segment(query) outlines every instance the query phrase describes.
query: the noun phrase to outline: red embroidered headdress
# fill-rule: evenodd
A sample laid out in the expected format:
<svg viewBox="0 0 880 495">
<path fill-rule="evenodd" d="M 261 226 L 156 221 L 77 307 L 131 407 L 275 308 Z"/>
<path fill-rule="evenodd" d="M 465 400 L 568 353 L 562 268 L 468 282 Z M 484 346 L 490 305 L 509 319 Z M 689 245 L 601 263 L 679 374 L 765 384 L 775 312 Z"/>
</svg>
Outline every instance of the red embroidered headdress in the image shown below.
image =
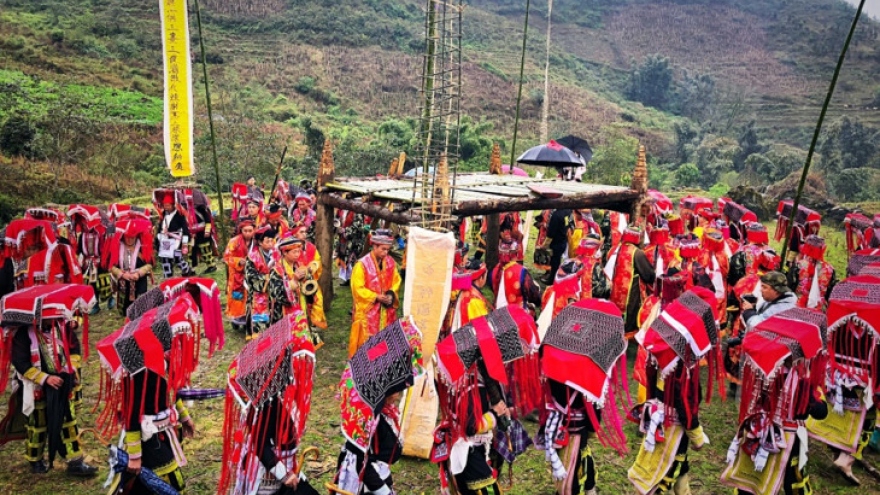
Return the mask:
<svg viewBox="0 0 880 495">
<path fill-rule="evenodd" d="M 649 236 L 649 241 L 652 246 L 661 246 L 665 245 L 669 242 L 670 238 L 670 233 L 668 229 L 662 227 L 658 227 L 650 231 Z"/>
<path fill-rule="evenodd" d="M 818 234 L 821 224 L 821 215 L 815 211 L 799 203 L 797 213 L 794 218 L 795 227 L 801 237 L 811 234 Z M 789 227 L 789 222 L 793 207 L 793 200 L 783 200 L 778 204 L 777 211 L 777 223 L 774 237 L 778 241 L 784 238 Z"/>
<path fill-rule="evenodd" d="M 221 474 L 217 493 L 227 493 L 234 484 L 242 487 L 241 493 L 250 493 L 260 481 L 261 455 L 267 447 L 273 449 L 278 459 L 286 459 L 294 455 L 288 450 L 292 447 L 300 448 L 310 410 L 314 379 L 315 349 L 310 339 L 307 320 L 303 312 L 296 312 L 277 322 L 244 347 L 228 367 L 223 436 L 224 444 Z M 273 413 L 277 413 L 274 425 L 268 424 Z M 267 434 L 270 425 L 276 429 L 271 435 Z M 270 436 L 274 441 L 267 443 Z M 294 465 L 293 470 L 302 468 Z"/>
<path fill-rule="evenodd" d="M 709 371 L 709 386 L 705 401 L 710 402 L 714 387 L 717 382 L 720 393 L 723 386 L 724 375 L 720 354 L 717 303 L 714 293 L 702 287 L 697 286 L 686 292 L 674 302 L 666 306 L 643 335 L 640 331 L 636 338 L 649 354 L 649 361 L 666 384 L 664 391 L 666 397 L 663 402 L 670 408 L 678 394 L 684 397 L 695 398 L 694 389 L 699 384 L 691 379 L 692 372 L 673 374 L 680 366 L 687 370 L 696 369 L 701 359 L 707 358 Z M 691 407 L 699 407 L 695 399 L 692 404 L 688 401 L 684 401 L 685 413 L 689 418 L 692 414 Z M 697 374 L 694 379 L 700 380 Z"/>
<path fill-rule="evenodd" d="M 628 243 L 636 245 L 640 245 L 642 240 L 643 235 L 643 231 L 639 228 L 634 226 L 628 226 L 624 231 L 622 235 L 621 241 L 624 243 Z"/>
<path fill-rule="evenodd" d="M 792 308 L 769 318 L 748 332 L 743 341 L 743 358 L 742 398 L 740 406 L 740 422 L 750 415 L 763 412 L 773 421 L 790 421 L 807 414 L 810 397 L 814 390 L 823 383 L 826 361 L 824 348 L 827 324 L 825 315 L 817 311 L 800 308 Z M 788 373 L 779 373 L 787 369 Z"/>
<path fill-rule="evenodd" d="M 670 235 L 674 237 L 685 234 L 684 222 L 680 216 L 676 215 L 670 215 L 667 219 L 667 223 L 669 230 Z"/>
<path fill-rule="evenodd" d="M 466 416 L 464 407 L 479 407 L 479 403 L 467 394 L 475 387 L 477 361 L 481 359 L 490 378 L 508 386 L 518 411 L 530 411 L 540 405 L 542 394 L 539 380 L 538 341 L 537 328 L 530 314 L 520 307 L 510 305 L 496 310 L 484 317 L 478 318 L 457 330 L 437 344 L 438 366 L 438 375 L 449 390 L 449 396 L 441 399 L 442 407 L 451 414 L 457 414 L 462 422 Z M 509 377 L 505 368 L 506 363 L 515 363 L 509 368 L 514 376 Z M 482 416 L 482 411 L 477 411 L 476 417 Z"/>
<path fill-rule="evenodd" d="M 165 279 L 159 286 L 166 302 L 179 297 L 186 292 L 191 296 L 197 305 L 202 317 L 204 336 L 209 344 L 209 358 L 218 349 L 222 350 L 225 344 L 225 338 L 219 288 L 217 282 L 211 278 L 189 277 Z"/>
<path fill-rule="evenodd" d="M 815 235 L 810 235 L 806 237 L 799 253 L 817 261 L 823 261 L 825 252 L 827 247 L 825 241 L 822 237 Z"/>
<path fill-rule="evenodd" d="M 583 238 L 577 248 L 576 253 L 577 257 L 586 258 L 595 256 L 601 247 L 601 243 L 599 240 L 590 238 Z"/>
<path fill-rule="evenodd" d="M 647 193 L 649 198 L 653 200 L 653 204 L 652 208 L 657 215 L 665 215 L 671 213 L 673 210 L 673 202 L 663 193 L 653 189 L 649 189 Z"/>
<path fill-rule="evenodd" d="M 622 422 L 617 413 L 616 395 L 628 389 L 625 353 L 626 343 L 622 314 L 616 306 L 608 301 L 596 299 L 585 299 L 563 309 L 553 320 L 541 345 L 541 367 L 544 376 L 571 387 L 580 392 L 591 402 L 597 403 L 604 413 L 601 427 L 592 407 L 586 409 L 603 446 L 610 446 L 622 455 L 627 452 L 626 439 L 622 429 Z"/>
<path fill-rule="evenodd" d="M 756 222 L 747 223 L 746 230 L 746 237 L 748 242 L 755 244 L 767 244 L 769 241 L 769 236 L 766 228 L 763 224 Z"/>
<path fill-rule="evenodd" d="M 18 219 L 10 222 L 5 229 L 5 242 L 8 247 L 14 251 L 23 252 L 32 247 L 38 250 L 45 249 L 56 242 L 56 237 L 53 225 L 49 222 L 44 220 L 24 219 Z"/>
<path fill-rule="evenodd" d="M 203 329 L 199 307 L 191 295 L 184 291 L 169 301 L 146 311 L 100 341 L 96 345 L 102 366 L 101 389 L 96 408 L 103 407 L 96 421 L 96 429 L 104 436 L 114 435 L 120 426 L 120 421 L 144 412 L 130 410 L 134 403 L 131 376 L 148 370 L 167 381 L 169 405 L 179 390 L 189 385 L 191 376 L 199 364 L 200 339 Z M 138 298 L 132 306 L 144 306 L 141 300 L 149 300 L 151 305 L 156 304 L 156 292 L 162 289 L 156 288 Z M 158 398 L 147 398 L 141 402 L 141 407 L 150 400 L 158 400 Z"/>
<path fill-rule="evenodd" d="M 679 253 L 682 258 L 693 259 L 700 255 L 701 247 L 700 238 L 693 234 L 689 234 L 680 240 L 679 249 Z"/>
<path fill-rule="evenodd" d="M 880 262 L 880 249 L 865 249 L 855 252 L 849 259 L 847 266 L 847 276 L 854 276 L 860 274 L 863 268 L 870 264 L 876 263 Z"/>
<path fill-rule="evenodd" d="M 88 230 L 95 229 L 100 230 L 103 234 L 104 229 L 102 212 L 95 206 L 80 204 L 75 204 L 68 207 L 67 216 L 74 227 L 80 230 Z"/>
<path fill-rule="evenodd" d="M 880 277 L 862 275 L 848 278 L 835 286 L 830 297 L 827 310 L 828 326 L 829 379 L 828 388 L 836 387 L 841 378 L 855 381 L 862 387 L 872 386 L 871 394 L 880 394 L 880 384 L 876 379 L 880 370 L 880 304 Z"/>
<path fill-rule="evenodd" d="M 19 328 L 31 326 L 40 328 L 45 321 L 70 322 L 79 317 L 83 318 L 81 347 L 84 359 L 88 357 L 88 335 L 89 325 L 88 314 L 97 302 L 93 288 L 87 285 L 73 284 L 52 284 L 35 286 L 10 293 L 0 299 L 0 337 L 2 341 L 0 348 L 0 395 L 4 392 L 7 385 L 11 360 L 12 342 L 14 335 Z"/>
<path fill-rule="evenodd" d="M 868 247 L 866 241 L 869 233 L 873 234 L 873 232 L 868 230 L 874 227 L 872 220 L 860 213 L 850 213 L 846 215 L 844 222 L 847 239 L 847 250 L 850 255 L 856 251 Z"/>
<path fill-rule="evenodd" d="M 386 398 L 411 386 L 415 378 L 424 372 L 421 350 L 421 333 L 411 317 L 406 319 L 398 320 L 367 340 L 356 352 L 349 361 L 344 371 L 339 385 L 341 401 L 342 423 L 341 427 L 344 438 L 365 453 L 369 448 L 376 423 L 373 419 L 382 410 Z"/>
</svg>

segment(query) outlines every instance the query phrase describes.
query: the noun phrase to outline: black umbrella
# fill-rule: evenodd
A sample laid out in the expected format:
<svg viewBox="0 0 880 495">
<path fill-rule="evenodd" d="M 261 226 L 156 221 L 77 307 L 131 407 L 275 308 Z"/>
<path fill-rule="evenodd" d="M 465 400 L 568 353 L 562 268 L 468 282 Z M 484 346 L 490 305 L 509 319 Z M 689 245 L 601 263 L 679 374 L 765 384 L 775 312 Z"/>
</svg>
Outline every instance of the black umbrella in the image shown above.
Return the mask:
<svg viewBox="0 0 880 495">
<path fill-rule="evenodd" d="M 521 155 L 517 160 L 518 163 L 558 167 L 580 166 L 582 163 L 579 157 L 570 149 L 552 140 L 549 143 L 531 148 Z"/>
<path fill-rule="evenodd" d="M 555 141 L 556 142 L 580 154 L 584 161 L 587 162 L 591 160 L 593 152 L 586 140 L 573 135 L 569 135 Z"/>
<path fill-rule="evenodd" d="M 73 420 L 70 406 L 68 402 L 71 389 L 73 385 L 73 377 L 69 374 L 64 373 L 59 376 L 63 379 L 63 384 L 57 389 L 50 386 L 43 387 L 43 391 L 45 398 L 46 433 L 48 442 L 48 453 L 49 465 L 51 466 L 57 453 L 62 453 L 63 446 L 62 433 L 63 423 Z"/>
<path fill-rule="evenodd" d="M 157 495 L 179 495 L 179 492 L 148 468 L 142 468 L 136 476 L 146 488 Z M 134 475 L 126 473 L 126 469 L 129 461 L 129 456 L 127 452 L 114 446 L 110 446 L 110 462 L 111 470 L 115 473 L 123 474 L 123 481 Z"/>
</svg>

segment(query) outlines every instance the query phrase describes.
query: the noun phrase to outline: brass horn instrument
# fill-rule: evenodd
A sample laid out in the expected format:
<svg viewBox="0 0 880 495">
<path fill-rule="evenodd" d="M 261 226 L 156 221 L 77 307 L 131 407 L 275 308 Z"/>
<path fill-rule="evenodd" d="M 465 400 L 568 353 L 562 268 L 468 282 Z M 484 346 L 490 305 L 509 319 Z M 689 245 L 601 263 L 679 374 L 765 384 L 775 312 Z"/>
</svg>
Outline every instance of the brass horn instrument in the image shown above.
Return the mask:
<svg viewBox="0 0 880 495">
<path fill-rule="evenodd" d="M 319 289 L 318 281 L 314 279 L 314 274 L 320 267 L 316 260 L 309 263 L 307 267 L 307 275 L 302 287 L 302 292 L 306 299 L 307 303 L 312 304 L 314 301 L 314 297 Z"/>
</svg>

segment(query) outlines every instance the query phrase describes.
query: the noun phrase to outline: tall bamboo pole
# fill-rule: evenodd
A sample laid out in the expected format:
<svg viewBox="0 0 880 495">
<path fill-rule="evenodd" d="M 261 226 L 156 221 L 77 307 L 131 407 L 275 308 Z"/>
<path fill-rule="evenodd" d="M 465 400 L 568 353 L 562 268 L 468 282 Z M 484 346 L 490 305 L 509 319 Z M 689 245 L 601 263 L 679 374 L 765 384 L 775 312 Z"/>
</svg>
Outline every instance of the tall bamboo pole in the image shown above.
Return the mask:
<svg viewBox="0 0 880 495">
<path fill-rule="evenodd" d="M 547 24 L 546 47 L 544 78 L 544 92 L 542 106 L 542 117 L 540 133 L 542 143 L 548 142 L 549 136 L 549 126 L 548 122 L 550 101 L 549 96 L 549 74 L 550 58 L 551 38 L 552 16 L 553 0 L 548 0 Z"/>
<path fill-rule="evenodd" d="M 514 169 L 516 154 L 516 147 L 518 132 L 518 127 L 520 115 L 521 99 L 522 93 L 527 40 L 528 25 L 530 5 L 530 0 L 526 0 L 526 8 L 522 46 L 521 63 L 520 68 L 519 83 L 516 106 L 514 129 L 511 151 L 510 166 L 509 172 L 512 174 Z"/>
<path fill-rule="evenodd" d="M 228 240 L 228 232 L 222 193 L 219 165 L 217 154 L 215 133 L 213 123 L 212 106 L 207 67 L 206 56 L 200 11 L 199 0 L 194 0 L 195 4 L 198 30 L 203 72 L 210 136 L 212 152 L 212 163 L 215 173 L 215 186 L 217 190 L 217 195 L 220 214 L 219 222 L 220 228 L 220 240 L 221 246 L 224 246 Z"/>
<path fill-rule="evenodd" d="M 865 4 L 865 0 L 861 0 L 858 8 L 852 22 L 849 32 L 839 56 L 838 60 L 814 133 L 799 183 L 789 220 L 789 226 L 787 230 L 781 256 L 784 264 L 794 228 L 794 223 L 800 204 L 802 194 L 806 179 L 808 175 L 811 162 L 825 116 L 836 86 L 837 81 L 855 30 Z"/>
</svg>

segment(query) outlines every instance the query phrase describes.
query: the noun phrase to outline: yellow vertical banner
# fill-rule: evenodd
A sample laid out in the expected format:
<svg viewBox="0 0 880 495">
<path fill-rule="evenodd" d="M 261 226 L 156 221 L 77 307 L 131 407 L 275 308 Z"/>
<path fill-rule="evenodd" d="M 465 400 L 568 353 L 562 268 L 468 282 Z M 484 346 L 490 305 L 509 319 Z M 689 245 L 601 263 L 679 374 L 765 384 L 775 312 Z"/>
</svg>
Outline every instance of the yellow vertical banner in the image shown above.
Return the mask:
<svg viewBox="0 0 880 495">
<path fill-rule="evenodd" d="M 187 5 L 187 0 L 159 0 L 162 34 L 164 73 L 164 146 L 166 162 L 173 177 L 188 177 L 195 174 L 195 167 L 193 157 L 193 111 L 192 72 Z"/>
</svg>

